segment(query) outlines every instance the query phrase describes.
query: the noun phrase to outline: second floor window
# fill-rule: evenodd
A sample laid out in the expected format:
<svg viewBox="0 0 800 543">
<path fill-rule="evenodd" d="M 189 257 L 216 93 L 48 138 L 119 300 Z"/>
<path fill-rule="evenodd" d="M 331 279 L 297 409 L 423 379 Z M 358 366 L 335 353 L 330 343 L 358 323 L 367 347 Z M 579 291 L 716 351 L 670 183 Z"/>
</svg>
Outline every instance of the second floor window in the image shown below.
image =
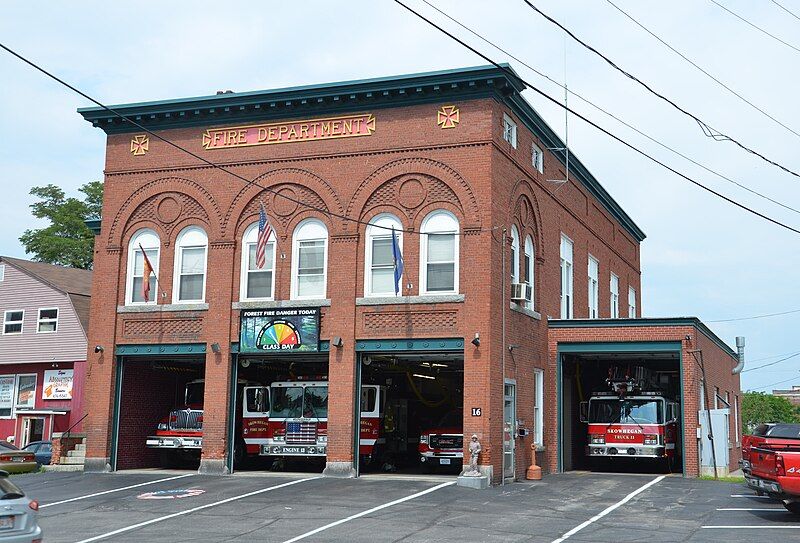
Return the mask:
<svg viewBox="0 0 800 543">
<path fill-rule="evenodd" d="M 531 296 L 529 300 L 529 307 L 533 309 L 534 303 L 534 272 L 535 274 L 534 245 L 531 236 L 526 236 L 524 250 L 523 264 L 524 282 L 525 283 L 531 286 Z"/>
<path fill-rule="evenodd" d="M 21 334 L 23 329 L 24 310 L 9 310 L 4 312 L 4 317 L 3 334 Z"/>
<path fill-rule="evenodd" d="M 619 280 L 618 276 L 612 273 L 610 279 L 610 318 L 619 318 Z"/>
<path fill-rule="evenodd" d="M 532 165 L 539 173 L 543 173 L 544 165 L 543 167 L 544 156 L 543 152 L 536 144 L 532 144 Z"/>
<path fill-rule="evenodd" d="M 129 243 L 128 256 L 128 265 L 126 287 L 126 304 L 141 304 L 148 303 L 153 304 L 157 303 L 157 282 L 156 278 L 159 269 L 160 251 L 160 241 L 158 236 L 153 230 L 145 229 L 136 232 Z M 154 273 L 149 275 L 149 288 L 146 301 L 143 287 L 145 263 L 142 250 L 143 250 L 154 269 Z"/>
<path fill-rule="evenodd" d="M 392 232 L 393 227 L 402 255 L 402 226 L 395 216 L 388 214 L 382 214 L 373 218 L 367 228 L 365 265 L 365 296 L 395 296 L 395 273 Z M 401 279 L 400 290 L 402 295 L 402 277 Z"/>
<path fill-rule="evenodd" d="M 598 318 L 599 286 L 599 262 L 594 258 L 590 254 L 588 264 L 588 303 L 589 307 L 588 316 L 590 318 Z"/>
<path fill-rule="evenodd" d="M 636 292 L 633 287 L 629 287 L 628 294 L 628 318 L 636 318 Z"/>
<path fill-rule="evenodd" d="M 517 126 L 515 122 L 506 114 L 504 114 L 503 119 L 503 139 L 509 143 L 513 148 L 517 148 Z"/>
<path fill-rule="evenodd" d="M 569 319 L 573 317 L 573 301 L 572 297 L 573 287 L 573 242 L 562 233 L 560 247 L 560 269 L 561 273 L 560 286 L 560 304 L 561 308 L 560 317 L 563 319 Z"/>
<path fill-rule="evenodd" d="M 435 294 L 458 293 L 458 259 L 459 253 L 458 222 L 454 215 L 444 210 L 431 212 L 422 223 L 420 239 L 421 245 L 420 294 Z"/>
<path fill-rule="evenodd" d="M 292 299 L 308 299 L 325 298 L 326 294 L 328 228 L 320 221 L 316 219 L 308 219 L 300 223 L 295 230 L 293 238 L 292 269 Z"/>
<path fill-rule="evenodd" d="M 57 331 L 58 315 L 58 308 L 45 308 L 43 309 L 39 309 L 38 314 L 38 318 L 37 333 L 52 333 Z"/>
<path fill-rule="evenodd" d="M 269 238 L 264 246 L 264 259 L 263 266 L 259 268 L 257 255 L 258 247 L 258 223 L 254 223 L 247 228 L 243 237 L 241 288 L 240 296 L 242 300 L 267 299 L 273 299 L 274 295 L 275 241 L 275 233 L 271 233 Z"/>
<path fill-rule="evenodd" d="M 512 240 L 511 247 L 511 261 L 510 263 L 511 271 L 510 275 L 512 284 L 515 283 L 519 283 L 519 259 L 520 237 L 516 226 L 511 226 L 511 236 Z"/>
<path fill-rule="evenodd" d="M 177 239 L 176 248 L 175 275 L 175 286 L 173 298 L 175 303 L 198 302 L 205 302 L 205 295 L 207 252 L 208 239 L 204 230 L 198 227 L 191 226 L 183 230 Z"/>
</svg>

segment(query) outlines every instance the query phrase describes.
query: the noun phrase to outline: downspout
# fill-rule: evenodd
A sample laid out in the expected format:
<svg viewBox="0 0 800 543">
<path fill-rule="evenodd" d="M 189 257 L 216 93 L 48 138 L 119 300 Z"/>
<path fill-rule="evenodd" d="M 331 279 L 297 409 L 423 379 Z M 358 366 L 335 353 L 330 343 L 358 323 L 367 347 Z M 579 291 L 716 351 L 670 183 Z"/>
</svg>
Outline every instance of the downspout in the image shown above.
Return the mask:
<svg viewBox="0 0 800 543">
<path fill-rule="evenodd" d="M 732 370 L 732 374 L 735 375 L 740 374 L 744 367 L 745 363 L 744 346 L 745 348 L 745 337 L 741 336 L 737 336 L 736 339 L 737 354 L 738 358 L 738 363 Z"/>
</svg>

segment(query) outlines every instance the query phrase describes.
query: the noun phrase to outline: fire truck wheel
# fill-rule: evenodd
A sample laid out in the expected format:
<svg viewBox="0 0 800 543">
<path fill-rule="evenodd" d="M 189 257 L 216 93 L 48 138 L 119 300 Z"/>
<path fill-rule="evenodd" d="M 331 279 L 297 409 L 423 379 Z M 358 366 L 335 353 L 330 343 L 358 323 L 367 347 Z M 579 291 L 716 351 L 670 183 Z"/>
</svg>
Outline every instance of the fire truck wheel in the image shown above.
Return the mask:
<svg viewBox="0 0 800 543">
<path fill-rule="evenodd" d="M 788 502 L 784 501 L 783 504 L 786 509 L 792 513 L 798 515 L 800 515 L 800 502 Z"/>
</svg>

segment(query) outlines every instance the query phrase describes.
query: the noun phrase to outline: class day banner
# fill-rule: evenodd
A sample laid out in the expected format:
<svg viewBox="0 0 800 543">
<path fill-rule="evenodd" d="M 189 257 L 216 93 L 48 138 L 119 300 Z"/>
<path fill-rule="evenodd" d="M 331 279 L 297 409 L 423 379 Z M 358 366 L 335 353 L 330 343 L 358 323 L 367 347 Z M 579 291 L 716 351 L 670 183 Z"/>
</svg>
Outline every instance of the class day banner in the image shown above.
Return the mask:
<svg viewBox="0 0 800 543">
<path fill-rule="evenodd" d="M 320 314 L 319 308 L 299 308 L 295 309 L 277 309 L 241 310 L 239 353 L 263 353 L 306 352 L 319 351 L 319 336 Z"/>
</svg>

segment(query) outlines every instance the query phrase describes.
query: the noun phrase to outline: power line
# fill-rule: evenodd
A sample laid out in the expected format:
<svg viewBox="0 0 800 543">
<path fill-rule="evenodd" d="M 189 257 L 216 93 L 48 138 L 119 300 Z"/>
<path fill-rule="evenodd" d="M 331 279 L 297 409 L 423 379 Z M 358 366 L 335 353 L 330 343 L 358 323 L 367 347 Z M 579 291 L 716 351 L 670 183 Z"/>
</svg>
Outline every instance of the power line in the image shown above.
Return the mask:
<svg viewBox="0 0 800 543">
<path fill-rule="evenodd" d="M 800 235 L 800 230 L 785 224 L 744 205 L 708 187 L 675 169 L 597 124 L 581 114 L 565 105 L 476 49 L 399 0 L 393 1 L 466 48 L 490 63 L 513 79 L 517 80 L 550 102 L 567 111 L 609 137 L 687 181 L 720 198 L 740 208 L 765 220 Z"/>
<path fill-rule="evenodd" d="M 800 351 L 791 355 L 776 361 L 758 366 L 742 370 L 742 373 L 757 370 L 766 367 L 772 366 L 777 364 L 794 358 L 800 355 Z"/>
<path fill-rule="evenodd" d="M 785 353 L 754 359 L 747 361 L 750 363 L 757 362 L 765 360 L 787 356 L 795 353 L 789 352 L 791 353 Z"/>
<path fill-rule="evenodd" d="M 800 48 L 797 47 L 785 41 L 777 36 L 758 26 L 721 4 L 715 0 L 709 0 L 713 3 L 730 14 L 739 19 L 748 25 L 778 42 L 800 53 Z"/>
<path fill-rule="evenodd" d="M 719 323 L 740 321 L 757 319 L 778 316 L 797 313 L 800 313 L 800 309 L 795 309 L 797 310 L 792 310 L 783 312 L 767 314 L 758 315 L 746 317 L 735 318 L 715 320 L 710 320 L 705 322 L 714 323 Z"/>
<path fill-rule="evenodd" d="M 560 23 L 540 10 L 528 0 L 521 0 L 547 20 L 561 29 L 575 41 L 601 58 L 612 67 L 630 79 L 636 82 L 649 92 L 667 103 L 696 122 L 706 136 L 718 141 L 729 141 L 745 151 L 752 154 L 794 176 L 800 178 L 800 174 L 789 168 L 771 159 L 716 129 L 669 98 L 655 90 L 649 85 L 637 77 L 623 69 L 602 53 L 582 40 Z"/>
<path fill-rule="evenodd" d="M 251 185 L 271 194 L 327 216 L 375 228 L 411 234 L 427 235 L 435 232 L 417 232 L 412 229 L 402 229 L 396 230 L 391 227 L 387 227 L 338 214 L 322 208 L 317 207 L 286 195 L 273 189 L 260 185 L 255 179 L 250 180 L 185 148 L 178 144 L 156 133 L 99 101 L 23 56 L 0 42 L 0 47 L 12 55 L 50 78 L 124 121 L 129 123 L 142 131 L 167 144 L 210 166 L 226 173 L 242 181 L 247 185 Z M 471 231 L 490 232 L 503 227 L 497 226 L 488 228 L 483 228 Z M 460 231 L 451 233 L 455 235 L 462 235 L 464 232 Z"/>
<path fill-rule="evenodd" d="M 717 78 L 695 62 L 679 51 L 640 22 L 621 8 L 611 0 L 605 1 L 650 35 L 716 83 L 747 104 L 788 131 L 800 138 L 800 133 L 788 126 L 766 111 L 749 100 Z"/>
<path fill-rule="evenodd" d="M 770 388 L 774 386 L 792 381 L 800 381 L 800 377 L 792 377 L 792 378 L 784 380 L 767 385 L 761 387 L 753 388 L 749 389 L 749 391 L 756 391 L 765 389 Z"/>
<path fill-rule="evenodd" d="M 518 62 L 538 75 L 563 89 L 571 95 L 576 97 L 595 109 L 620 123 L 663 148 L 716 176 L 743 189 L 748 192 L 790 211 L 800 214 L 800 210 L 779 201 L 755 190 L 733 179 L 718 172 L 677 150 L 660 141 L 598 105 L 554 79 L 475 31 L 451 16 L 427 0 L 421 0 L 427 5 L 456 24 L 492 47 Z"/>
<path fill-rule="evenodd" d="M 775 0 L 771 0 L 773 4 L 774 4 L 789 14 L 793 17 L 799 20 L 800 20 L 800 16 L 799 16 L 791 11 L 787 8 Z"/>
</svg>

